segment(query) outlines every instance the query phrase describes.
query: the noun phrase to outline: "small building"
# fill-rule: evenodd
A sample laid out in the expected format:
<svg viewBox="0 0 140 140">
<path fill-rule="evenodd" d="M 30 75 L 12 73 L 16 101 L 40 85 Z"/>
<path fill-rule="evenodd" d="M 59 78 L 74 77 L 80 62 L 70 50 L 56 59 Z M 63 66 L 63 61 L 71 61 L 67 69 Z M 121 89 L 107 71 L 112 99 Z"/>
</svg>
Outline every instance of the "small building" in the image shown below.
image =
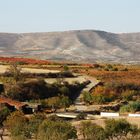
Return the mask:
<svg viewBox="0 0 140 140">
<path fill-rule="evenodd" d="M 23 102 L 29 106 L 27 107 L 31 109 L 33 113 L 36 112 L 41 111 L 42 107 L 43 106 L 39 103 L 33 103 L 29 102 L 31 103 L 27 102 Z"/>
<path fill-rule="evenodd" d="M 21 111 L 26 114 L 30 114 L 33 113 L 32 108 L 27 105 L 29 104 L 25 104 L 25 103 L 10 99 L 11 98 L 8 98 L 0 96 L 0 106 L 6 106 L 9 110 L 13 111 L 17 110 Z"/>
</svg>

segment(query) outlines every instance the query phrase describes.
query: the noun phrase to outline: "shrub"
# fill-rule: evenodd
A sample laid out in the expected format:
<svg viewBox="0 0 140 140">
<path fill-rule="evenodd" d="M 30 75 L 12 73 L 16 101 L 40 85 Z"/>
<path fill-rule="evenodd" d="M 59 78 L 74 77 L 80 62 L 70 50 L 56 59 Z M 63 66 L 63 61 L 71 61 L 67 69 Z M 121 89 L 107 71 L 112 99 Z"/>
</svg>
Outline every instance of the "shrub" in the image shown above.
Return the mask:
<svg viewBox="0 0 140 140">
<path fill-rule="evenodd" d="M 59 106 L 65 109 L 63 110 L 66 111 L 66 108 L 70 106 L 71 102 L 71 101 L 68 96 L 66 96 L 62 95 L 61 97 L 60 95 L 60 101 Z"/>
<path fill-rule="evenodd" d="M 5 125 L 8 130 L 11 134 L 12 137 L 21 137 L 25 139 L 30 138 L 31 138 L 30 132 L 28 128 L 28 121 L 26 117 L 25 117 L 23 113 L 17 111 L 13 113 L 9 116 L 7 118 L 5 122 Z"/>
<path fill-rule="evenodd" d="M 127 70 L 129 69 L 125 68 L 120 71 L 129 71 Z"/>
<path fill-rule="evenodd" d="M 133 96 L 137 94 L 138 93 L 134 90 L 127 90 L 121 93 L 122 100 L 123 99 L 128 101 L 133 99 Z"/>
<path fill-rule="evenodd" d="M 112 71 L 118 71 L 118 68 L 113 68 Z"/>
<path fill-rule="evenodd" d="M 94 137 L 94 140 L 105 140 L 105 133 L 104 129 L 100 126 L 96 124 L 92 123 L 89 121 L 87 122 L 82 122 L 80 125 L 80 131 L 83 136 L 84 140 L 93 140 Z"/>
<path fill-rule="evenodd" d="M 71 126 L 71 124 L 67 122 L 61 121 L 54 121 L 46 120 L 42 122 L 39 127 L 38 136 L 37 135 L 38 139 L 39 140 L 64 140 L 73 139 L 77 138 L 77 134 L 76 136 L 77 131 L 76 131 L 75 127 Z"/>
<path fill-rule="evenodd" d="M 117 120 L 113 119 L 109 119 L 105 121 L 105 129 L 106 135 L 108 139 L 116 139 L 114 138 L 121 140 L 123 138 L 125 138 L 126 139 L 129 133 L 129 139 L 132 135 L 132 138 L 134 133 L 135 135 L 138 131 L 136 130 L 138 130 L 137 126 L 133 125 L 132 125 L 124 119 Z"/>
<path fill-rule="evenodd" d="M 47 83 L 43 80 L 36 80 L 38 81 L 34 81 L 24 82 L 16 83 L 16 85 L 9 85 L 7 89 L 6 87 L 7 92 L 6 90 L 5 94 L 6 96 L 13 99 L 21 101 L 26 101 L 33 100 L 44 99 L 52 97 L 55 97 L 59 95 L 59 94 L 65 96 L 69 97 L 72 100 L 74 100 L 77 94 L 78 95 L 80 93 L 81 89 L 83 89 L 85 86 L 85 84 L 78 84 L 80 83 L 75 84 L 71 84 L 65 83 L 62 85 L 58 83 L 50 84 Z"/>
<path fill-rule="evenodd" d="M 140 102 L 131 102 L 130 104 L 122 106 L 120 109 L 120 112 L 133 112 L 140 111 Z"/>
<path fill-rule="evenodd" d="M 86 113 L 82 112 L 81 112 L 77 115 L 76 119 L 78 120 L 82 120 L 86 118 L 85 117 L 88 115 Z"/>
<path fill-rule="evenodd" d="M 93 92 L 92 97 L 93 95 L 93 102 L 96 103 L 100 104 L 112 101 L 115 99 L 116 99 L 116 95 L 114 91 L 112 89 L 105 86 L 98 86 L 98 88 L 97 86 Z"/>
<path fill-rule="evenodd" d="M 29 122 L 28 126 L 30 130 L 31 134 L 35 136 L 36 139 L 37 135 L 37 132 L 40 124 L 45 120 L 46 116 L 45 114 L 39 113 L 38 114 L 34 114 L 29 120 Z"/>
<path fill-rule="evenodd" d="M 46 102 L 46 104 L 50 107 L 52 107 L 52 109 L 57 109 L 59 106 L 60 102 L 60 98 L 58 97 L 50 97 L 52 98 L 48 98 Z"/>
<path fill-rule="evenodd" d="M 88 103 L 86 104 L 91 104 L 93 102 L 93 98 L 92 94 L 91 94 L 88 92 L 83 92 L 82 95 L 83 93 L 83 98 L 84 102 Z"/>
</svg>

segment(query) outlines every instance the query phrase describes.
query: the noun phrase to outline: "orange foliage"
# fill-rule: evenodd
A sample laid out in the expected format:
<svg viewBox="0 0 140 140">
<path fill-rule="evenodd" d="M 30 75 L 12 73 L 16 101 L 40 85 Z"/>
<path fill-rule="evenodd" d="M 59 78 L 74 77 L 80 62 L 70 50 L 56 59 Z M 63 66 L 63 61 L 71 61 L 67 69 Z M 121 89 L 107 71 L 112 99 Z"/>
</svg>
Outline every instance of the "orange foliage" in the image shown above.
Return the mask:
<svg viewBox="0 0 140 140">
<path fill-rule="evenodd" d="M 28 58 L 22 58 L 8 57 L 0 57 L 0 61 L 3 62 L 9 63 L 14 62 L 22 62 L 28 64 L 50 64 L 52 63 L 46 60 L 39 60 Z"/>
<path fill-rule="evenodd" d="M 132 83 L 136 85 L 140 86 L 140 69 L 133 69 L 129 71 L 119 71 L 115 72 L 111 71 L 104 71 L 94 70 L 90 70 L 88 71 L 89 75 L 96 77 L 100 79 L 104 82 L 110 83 L 114 82 L 115 83 L 125 83 L 127 84 Z"/>
<path fill-rule="evenodd" d="M 99 94 L 105 96 L 109 97 L 107 98 L 112 98 L 118 94 L 114 93 L 116 92 L 111 89 L 107 88 L 103 86 L 98 86 L 94 89 L 93 94 L 94 96 L 98 96 Z"/>
</svg>

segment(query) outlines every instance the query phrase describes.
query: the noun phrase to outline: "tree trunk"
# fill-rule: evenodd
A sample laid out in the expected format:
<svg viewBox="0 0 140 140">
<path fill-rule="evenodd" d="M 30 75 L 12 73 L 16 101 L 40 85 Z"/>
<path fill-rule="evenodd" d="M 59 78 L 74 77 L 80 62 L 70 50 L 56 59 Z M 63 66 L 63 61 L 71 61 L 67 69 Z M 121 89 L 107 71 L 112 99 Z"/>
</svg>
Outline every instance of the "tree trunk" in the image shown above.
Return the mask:
<svg viewBox="0 0 140 140">
<path fill-rule="evenodd" d="M 0 135 L 0 139 L 3 140 L 3 135 Z"/>
<path fill-rule="evenodd" d="M 0 139 L 3 140 L 4 128 L 1 128 Z"/>
</svg>

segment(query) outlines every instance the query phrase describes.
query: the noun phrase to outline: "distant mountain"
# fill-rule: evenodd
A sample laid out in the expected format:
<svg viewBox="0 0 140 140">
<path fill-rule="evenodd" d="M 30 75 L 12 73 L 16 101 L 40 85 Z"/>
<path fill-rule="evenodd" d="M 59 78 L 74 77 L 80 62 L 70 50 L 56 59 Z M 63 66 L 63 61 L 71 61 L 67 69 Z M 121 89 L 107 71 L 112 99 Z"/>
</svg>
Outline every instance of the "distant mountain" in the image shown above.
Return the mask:
<svg viewBox="0 0 140 140">
<path fill-rule="evenodd" d="M 102 31 L 90 30 L 80 30 L 76 31 L 55 32 L 45 33 L 28 33 L 18 34 L 4 33 L 0 33 L 0 56 L 11 56 L 30 57 L 34 57 L 42 59 L 71 61 L 84 62 L 94 62 L 98 61 L 102 62 L 106 62 L 129 63 L 140 63 L 140 33 L 130 33 L 118 34 L 110 33 Z"/>
</svg>

